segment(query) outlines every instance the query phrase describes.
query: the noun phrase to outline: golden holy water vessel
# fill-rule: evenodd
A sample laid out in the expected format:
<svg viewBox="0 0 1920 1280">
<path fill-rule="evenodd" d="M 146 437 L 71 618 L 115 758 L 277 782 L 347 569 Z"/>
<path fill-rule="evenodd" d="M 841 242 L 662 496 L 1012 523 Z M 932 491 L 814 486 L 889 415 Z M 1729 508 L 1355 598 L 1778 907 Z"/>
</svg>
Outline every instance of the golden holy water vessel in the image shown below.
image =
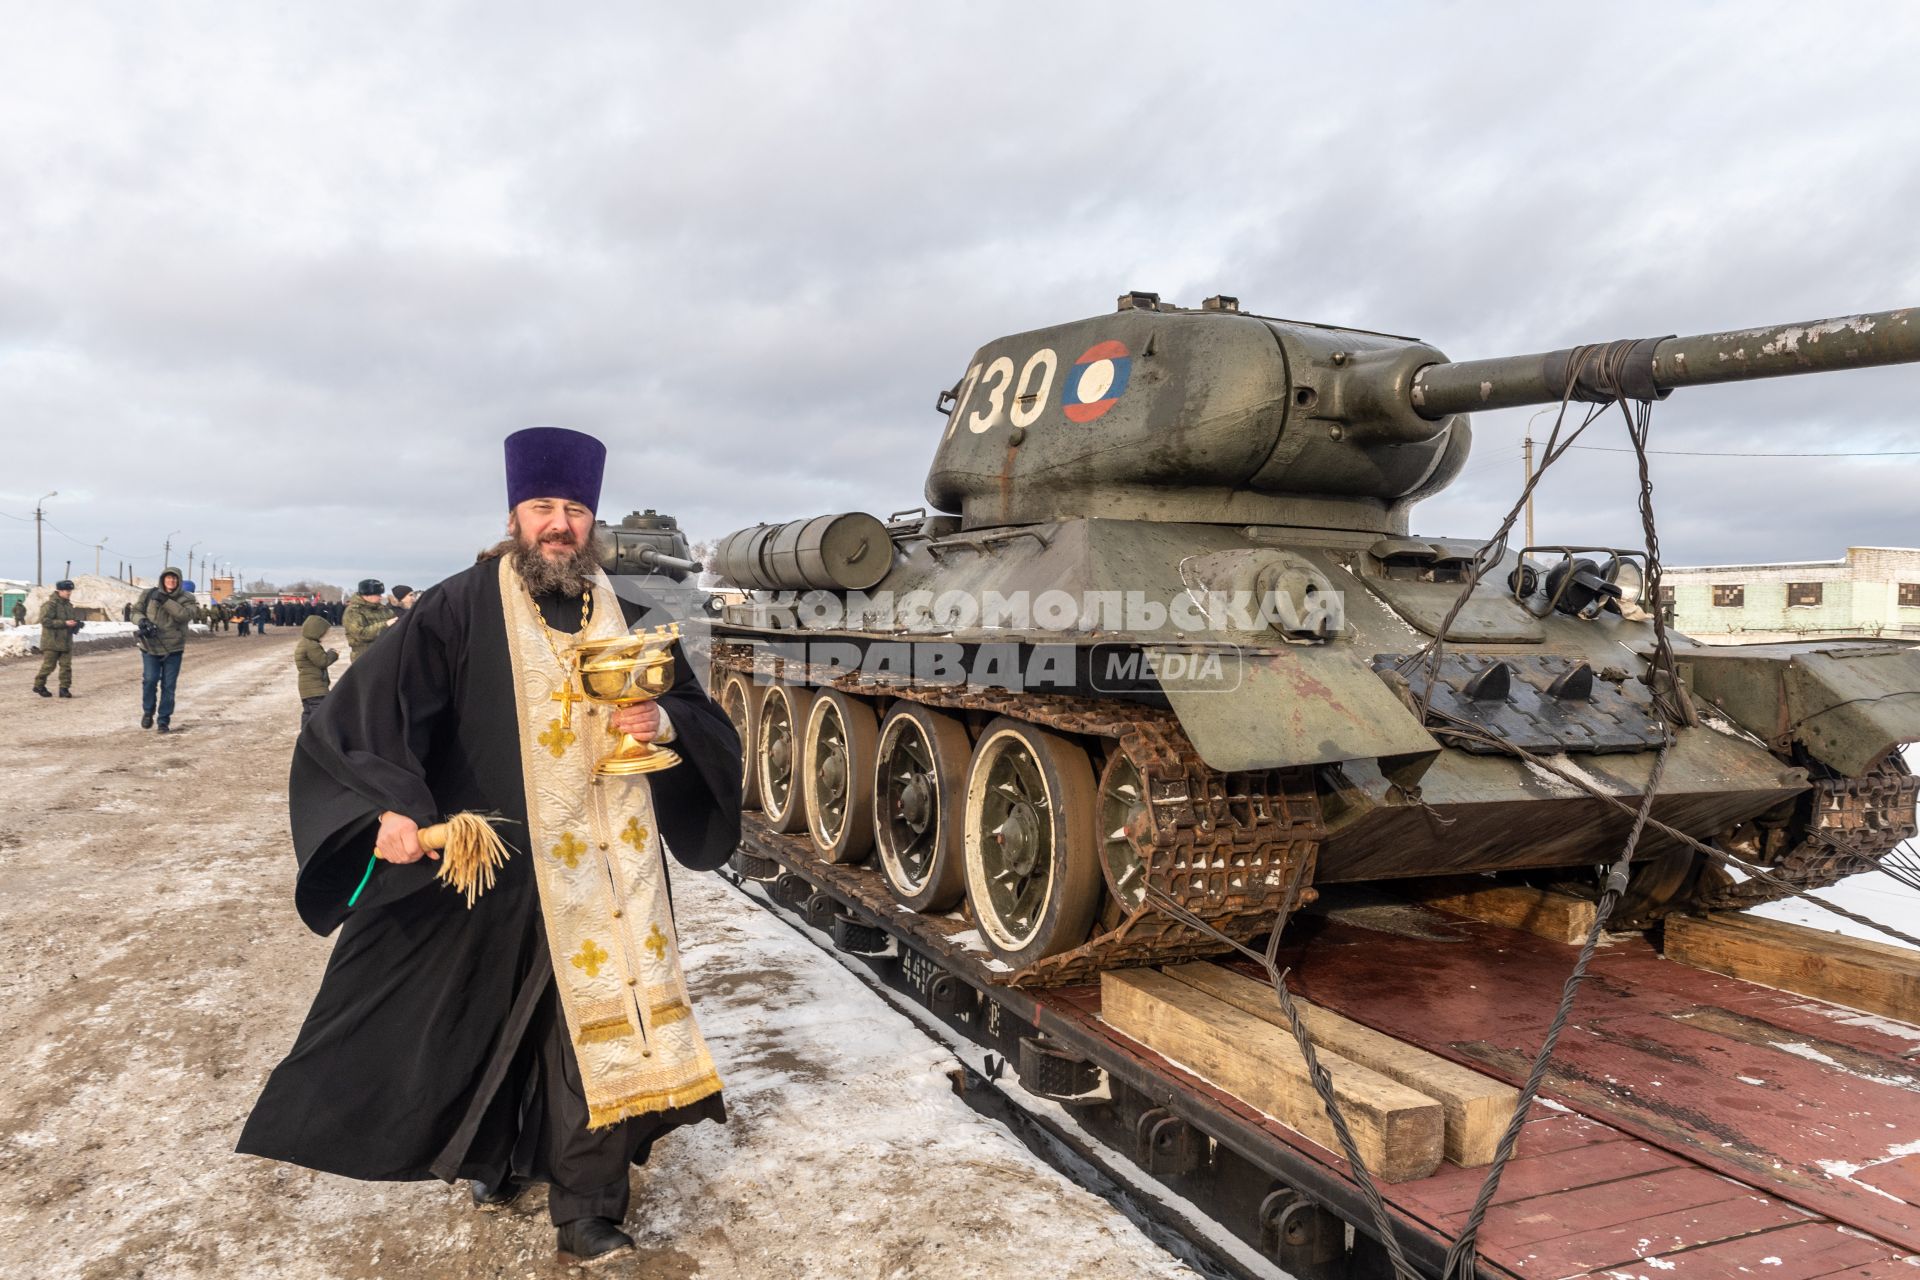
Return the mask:
<svg viewBox="0 0 1920 1280">
<path fill-rule="evenodd" d="M 655 700 L 672 687 L 675 675 L 672 645 L 681 632 L 678 623 L 609 639 L 583 642 L 573 648 L 573 669 L 585 698 L 597 704 L 619 709 Z M 596 764 L 595 773 L 605 776 L 621 776 L 654 772 L 680 763 L 681 756 L 669 748 L 642 742 L 622 732 L 616 749 Z"/>
</svg>

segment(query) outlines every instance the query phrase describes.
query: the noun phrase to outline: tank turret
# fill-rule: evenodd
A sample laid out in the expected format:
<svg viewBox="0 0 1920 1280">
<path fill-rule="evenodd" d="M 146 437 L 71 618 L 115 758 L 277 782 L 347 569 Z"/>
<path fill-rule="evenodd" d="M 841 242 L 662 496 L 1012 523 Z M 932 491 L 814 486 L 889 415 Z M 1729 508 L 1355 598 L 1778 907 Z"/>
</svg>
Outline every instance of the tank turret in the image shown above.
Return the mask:
<svg viewBox="0 0 1920 1280">
<path fill-rule="evenodd" d="M 1903 310 L 1708 335 L 1623 341 L 1526 356 L 1454 362 L 1426 343 L 1407 337 L 1245 314 L 1229 296 L 1186 310 L 1138 292 L 1121 296 L 1118 312 L 999 339 L 978 350 L 959 382 L 939 399 L 948 420 L 925 487 L 928 502 L 978 528 L 1078 517 L 1301 526 L 1406 533 L 1410 507 L 1457 477 L 1471 447 L 1467 411 L 1558 402 L 1577 363 L 1573 400 L 1660 399 L 1676 387 L 1920 360 L 1920 330 Z"/>
<path fill-rule="evenodd" d="M 703 565 L 693 559 L 689 542 L 673 517 L 661 515 L 650 508 L 642 512 L 629 513 L 617 526 L 603 521 L 596 522 L 596 534 L 600 543 L 602 568 L 611 575 L 661 575 L 679 583 L 703 570 Z"/>
</svg>

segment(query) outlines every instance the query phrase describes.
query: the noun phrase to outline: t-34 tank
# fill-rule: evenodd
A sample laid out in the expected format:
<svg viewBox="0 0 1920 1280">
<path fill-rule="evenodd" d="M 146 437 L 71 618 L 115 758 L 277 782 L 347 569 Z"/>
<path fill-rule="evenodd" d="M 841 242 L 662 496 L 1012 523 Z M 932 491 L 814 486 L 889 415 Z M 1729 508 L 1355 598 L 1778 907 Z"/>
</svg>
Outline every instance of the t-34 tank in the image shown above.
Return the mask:
<svg viewBox="0 0 1920 1280">
<path fill-rule="evenodd" d="M 662 515 L 650 508 L 642 512 L 630 512 L 617 526 L 598 520 L 595 531 L 603 568 L 611 576 L 656 575 L 678 582 L 702 571 L 703 566 L 693 558 L 688 540 L 673 517 Z"/>
<path fill-rule="evenodd" d="M 1461 363 L 1412 338 L 1242 314 L 1230 297 L 1185 310 L 1135 292 L 1112 314 L 1003 338 L 984 346 L 939 406 L 946 418 L 924 493 L 936 514 L 827 516 L 742 530 L 721 543 L 715 568 L 751 596 L 723 613 L 713 652 L 720 696 L 746 743 L 749 798 L 777 830 L 807 833 L 822 859 L 873 862 L 901 903 L 921 912 L 968 908 L 984 943 L 1021 984 L 1080 980 L 1099 968 L 1218 951 L 1218 941 L 1167 911 L 1147 886 L 1231 937 L 1263 932 L 1292 888 L 1461 873 L 1568 876 L 1616 859 L 1664 743 L 1667 756 L 1620 921 L 1645 925 L 1673 905 L 1748 901 L 1782 890 L 1731 880 L 1681 837 L 1716 844 L 1803 886 L 1865 867 L 1914 831 L 1915 784 L 1895 748 L 1920 732 L 1920 648 L 1862 642 L 1715 650 L 1673 637 L 1678 692 L 1656 677 L 1643 548 L 1492 548 L 1475 572 L 1482 541 L 1409 535 L 1410 508 L 1457 477 L 1470 451 L 1470 410 L 1663 398 L 1676 387 L 1920 360 L 1920 327 L 1903 311 L 1724 334 L 1657 339 Z"/>
</svg>

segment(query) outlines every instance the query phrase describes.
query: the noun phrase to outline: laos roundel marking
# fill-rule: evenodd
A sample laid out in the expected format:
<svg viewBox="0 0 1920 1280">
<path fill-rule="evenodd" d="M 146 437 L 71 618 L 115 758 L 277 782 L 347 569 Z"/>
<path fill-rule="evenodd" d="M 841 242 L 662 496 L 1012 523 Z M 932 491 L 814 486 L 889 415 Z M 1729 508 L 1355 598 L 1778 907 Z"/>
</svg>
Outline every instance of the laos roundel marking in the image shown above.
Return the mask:
<svg viewBox="0 0 1920 1280">
<path fill-rule="evenodd" d="M 1077 423 L 1087 423 L 1099 418 L 1115 405 L 1126 389 L 1130 374 L 1130 352 L 1121 342 L 1109 340 L 1095 345 L 1081 355 L 1068 372 L 1063 389 L 1063 410 L 1068 419 Z"/>
</svg>

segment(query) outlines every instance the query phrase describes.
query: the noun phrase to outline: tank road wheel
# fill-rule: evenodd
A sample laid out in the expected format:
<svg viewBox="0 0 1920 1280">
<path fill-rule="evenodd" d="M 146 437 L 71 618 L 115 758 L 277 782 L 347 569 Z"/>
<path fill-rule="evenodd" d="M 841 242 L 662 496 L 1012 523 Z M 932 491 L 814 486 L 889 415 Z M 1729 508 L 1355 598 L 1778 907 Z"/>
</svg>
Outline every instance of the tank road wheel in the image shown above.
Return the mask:
<svg viewBox="0 0 1920 1280">
<path fill-rule="evenodd" d="M 1099 788 L 1099 828 L 1101 848 L 1101 868 L 1110 894 L 1124 917 L 1144 905 L 1146 893 L 1145 867 L 1135 840 L 1146 830 L 1147 800 L 1145 784 L 1139 769 L 1122 751 L 1115 751 L 1101 773 Z"/>
<path fill-rule="evenodd" d="M 870 787 L 877 735 L 875 712 L 868 704 L 836 689 L 817 696 L 807 719 L 804 788 L 809 835 L 821 857 L 829 863 L 855 863 L 864 859 L 873 845 L 873 793 Z"/>
<path fill-rule="evenodd" d="M 958 903 L 965 893 L 965 873 L 961 851 L 965 828 L 966 773 L 971 746 L 964 725 L 955 718 L 914 703 L 898 702 L 881 726 L 874 779 L 874 838 L 881 872 L 896 900 L 916 912 L 944 912 Z"/>
<path fill-rule="evenodd" d="M 1101 875 L 1094 778 L 1086 752 L 1065 737 L 1005 716 L 988 724 L 975 751 L 966 796 L 965 863 L 967 895 L 985 942 L 1001 960 L 1020 968 L 1084 943 L 1097 909 Z"/>
<path fill-rule="evenodd" d="M 741 745 L 742 767 L 742 808 L 758 808 L 757 732 L 759 724 L 759 692 L 749 674 L 741 672 L 729 672 L 722 681 L 719 692 L 719 704 L 737 732 Z"/>
<path fill-rule="evenodd" d="M 804 730 L 816 694 L 811 689 L 783 684 L 770 684 L 761 698 L 756 757 L 761 807 L 769 825 L 779 832 L 798 832 L 805 824 L 804 788 L 801 784 L 802 747 Z"/>
</svg>

